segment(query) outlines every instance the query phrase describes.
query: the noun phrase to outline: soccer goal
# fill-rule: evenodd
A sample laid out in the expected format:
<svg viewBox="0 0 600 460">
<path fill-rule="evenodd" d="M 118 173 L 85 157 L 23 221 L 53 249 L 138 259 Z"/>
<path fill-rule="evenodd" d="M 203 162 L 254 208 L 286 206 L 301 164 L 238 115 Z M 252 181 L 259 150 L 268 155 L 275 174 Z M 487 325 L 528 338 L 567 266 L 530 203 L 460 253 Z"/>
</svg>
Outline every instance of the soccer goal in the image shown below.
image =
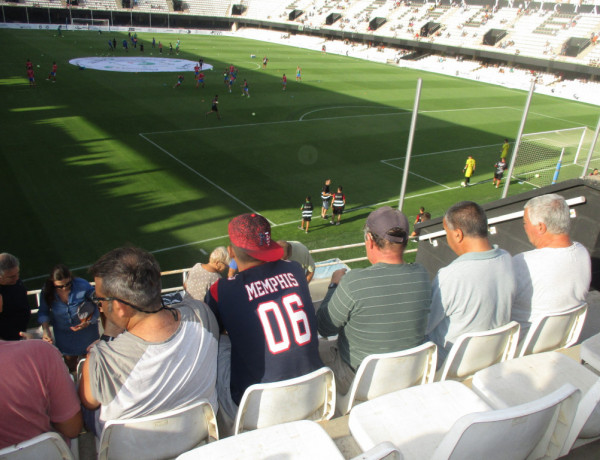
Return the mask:
<svg viewBox="0 0 600 460">
<path fill-rule="evenodd" d="M 108 28 L 110 25 L 110 19 L 101 19 L 83 18 L 79 18 L 71 17 L 71 24 L 74 26 L 79 26 L 79 27 L 83 26 L 89 29 L 96 29 L 100 27 L 104 27 Z"/>
<path fill-rule="evenodd" d="M 551 131 L 532 133 L 522 135 L 517 158 L 514 167 L 512 177 L 522 182 L 526 182 L 538 187 L 549 185 L 556 181 L 562 181 L 582 176 L 587 172 L 582 170 L 585 164 L 593 142 L 593 131 L 585 127 L 578 127 Z M 600 162 L 597 145 L 592 156 L 592 164 Z"/>
</svg>

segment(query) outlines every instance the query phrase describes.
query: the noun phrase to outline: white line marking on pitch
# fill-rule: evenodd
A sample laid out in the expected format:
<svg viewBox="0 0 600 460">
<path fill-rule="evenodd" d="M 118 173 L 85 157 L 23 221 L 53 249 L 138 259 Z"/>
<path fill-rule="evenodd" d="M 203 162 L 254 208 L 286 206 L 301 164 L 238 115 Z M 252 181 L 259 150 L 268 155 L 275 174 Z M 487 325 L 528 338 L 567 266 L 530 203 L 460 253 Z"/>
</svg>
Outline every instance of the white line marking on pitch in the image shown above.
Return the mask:
<svg viewBox="0 0 600 460">
<path fill-rule="evenodd" d="M 254 213 L 258 213 L 258 212 L 235 196 L 193 168 L 175 156 L 159 145 L 152 141 L 142 134 L 139 135 L 164 153 L 201 178 L 231 198 L 236 201 L 244 207 Z"/>
<path fill-rule="evenodd" d="M 412 155 L 411 158 L 421 157 L 441 154 L 468 150 L 477 149 L 483 149 L 492 147 L 497 146 L 503 144 L 491 144 L 489 145 L 480 146 L 472 147 L 467 147 L 455 149 L 440 151 L 428 153 Z M 386 162 L 391 161 L 397 160 L 406 158 L 403 155 L 402 157 L 398 157 L 381 160 L 380 161 L 387 164 Z"/>
<path fill-rule="evenodd" d="M 451 188 L 443 184 L 418 174 L 411 171 L 409 171 L 409 173 L 425 180 L 441 186 L 447 188 Z M 404 171 L 404 168 L 400 167 L 390 163 L 387 163 L 386 160 L 381 160 L 383 163 L 391 167 Z"/>
</svg>

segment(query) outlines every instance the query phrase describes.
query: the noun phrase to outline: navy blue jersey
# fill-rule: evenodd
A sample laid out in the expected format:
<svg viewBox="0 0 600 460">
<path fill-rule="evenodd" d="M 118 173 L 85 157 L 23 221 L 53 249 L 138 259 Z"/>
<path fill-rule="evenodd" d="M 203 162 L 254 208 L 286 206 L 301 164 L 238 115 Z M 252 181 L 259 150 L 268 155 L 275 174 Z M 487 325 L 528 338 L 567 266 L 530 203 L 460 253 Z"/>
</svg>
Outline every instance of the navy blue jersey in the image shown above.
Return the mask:
<svg viewBox="0 0 600 460">
<path fill-rule="evenodd" d="M 303 270 L 299 264 L 283 260 L 279 260 L 250 268 L 229 279 L 220 279 L 212 285 L 206 297 L 206 301 L 218 319 L 220 327 L 228 331 L 232 346 L 230 388 L 233 401 L 238 405 L 246 388 L 252 384 L 274 382 L 301 376 L 322 367 L 318 352 L 318 342 L 316 316 Z"/>
</svg>

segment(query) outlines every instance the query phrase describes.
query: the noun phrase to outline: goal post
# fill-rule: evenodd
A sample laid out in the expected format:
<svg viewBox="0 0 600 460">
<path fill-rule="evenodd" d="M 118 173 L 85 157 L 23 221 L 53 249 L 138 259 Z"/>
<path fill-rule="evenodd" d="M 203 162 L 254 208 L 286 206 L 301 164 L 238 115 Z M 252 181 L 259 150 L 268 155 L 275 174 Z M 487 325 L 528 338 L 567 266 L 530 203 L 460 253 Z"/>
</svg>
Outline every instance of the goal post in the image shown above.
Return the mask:
<svg viewBox="0 0 600 460">
<path fill-rule="evenodd" d="M 586 126 L 571 128 L 525 134 L 521 136 L 519 150 L 512 173 L 512 178 L 521 182 L 525 182 L 537 187 L 545 186 L 555 182 L 582 176 L 582 170 L 585 166 L 587 154 L 593 144 L 593 134 Z M 600 160 L 597 154 L 596 161 Z"/>
<path fill-rule="evenodd" d="M 71 17 L 71 25 L 76 26 L 85 26 L 88 28 L 97 28 L 101 27 L 110 28 L 110 19 L 105 19 L 85 18 L 81 18 Z"/>
</svg>

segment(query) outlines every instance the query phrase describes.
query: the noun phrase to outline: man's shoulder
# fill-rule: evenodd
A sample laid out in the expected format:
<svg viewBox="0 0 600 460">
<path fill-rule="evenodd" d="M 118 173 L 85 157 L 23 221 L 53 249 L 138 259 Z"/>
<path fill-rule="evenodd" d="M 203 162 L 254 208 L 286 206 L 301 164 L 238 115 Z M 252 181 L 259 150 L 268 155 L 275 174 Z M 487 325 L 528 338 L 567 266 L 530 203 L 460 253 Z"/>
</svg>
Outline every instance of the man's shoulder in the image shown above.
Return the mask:
<svg viewBox="0 0 600 460">
<path fill-rule="evenodd" d="M 60 353 L 56 347 L 42 340 L 34 339 L 29 340 L 13 341 L 0 341 L 0 350 L 5 351 L 13 358 L 18 359 L 19 356 L 25 356 L 30 357 L 38 363 L 47 359 L 51 359 L 60 358 Z"/>
</svg>

